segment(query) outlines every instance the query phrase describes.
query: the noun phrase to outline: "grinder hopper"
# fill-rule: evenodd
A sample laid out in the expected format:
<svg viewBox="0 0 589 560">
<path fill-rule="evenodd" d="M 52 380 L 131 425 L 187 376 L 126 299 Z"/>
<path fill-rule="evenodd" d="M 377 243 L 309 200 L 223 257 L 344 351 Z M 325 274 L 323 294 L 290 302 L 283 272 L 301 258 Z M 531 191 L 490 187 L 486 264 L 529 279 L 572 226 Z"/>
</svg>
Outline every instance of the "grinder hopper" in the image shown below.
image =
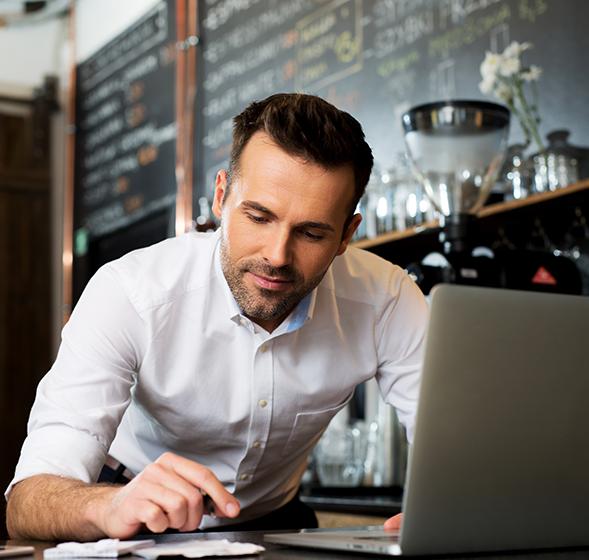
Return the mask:
<svg viewBox="0 0 589 560">
<path fill-rule="evenodd" d="M 467 240 L 475 212 L 483 205 L 491 190 L 501 166 L 506 151 L 509 126 L 509 110 L 495 103 L 475 101 L 444 101 L 419 106 L 411 109 L 402 116 L 407 152 L 419 180 L 438 211 L 444 217 L 443 236 L 446 252 L 464 251 L 467 247 Z"/>
</svg>

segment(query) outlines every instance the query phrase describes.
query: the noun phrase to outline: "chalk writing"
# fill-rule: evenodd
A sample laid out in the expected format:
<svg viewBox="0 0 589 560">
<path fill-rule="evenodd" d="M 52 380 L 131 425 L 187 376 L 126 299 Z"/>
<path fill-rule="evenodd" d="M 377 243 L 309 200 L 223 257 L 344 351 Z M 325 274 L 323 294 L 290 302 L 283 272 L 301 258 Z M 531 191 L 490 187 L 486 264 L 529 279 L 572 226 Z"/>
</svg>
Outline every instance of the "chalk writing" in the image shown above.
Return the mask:
<svg viewBox="0 0 589 560">
<path fill-rule="evenodd" d="M 375 27 L 380 28 L 404 18 L 408 15 L 416 10 L 425 6 L 425 0 L 378 0 L 373 6 L 372 11 L 374 18 Z"/>
<path fill-rule="evenodd" d="M 380 63 L 377 68 L 378 74 L 384 78 L 388 78 L 394 73 L 404 70 L 413 64 L 417 63 L 420 60 L 421 56 L 418 50 L 413 50 L 403 56 L 399 57 L 392 57 Z"/>
<path fill-rule="evenodd" d="M 144 195 L 140 194 L 135 194 L 137 195 L 132 195 L 125 198 L 124 205 L 126 214 L 131 214 L 135 212 L 140 209 L 143 205 L 144 199 Z"/>
<path fill-rule="evenodd" d="M 213 98 L 203 110 L 203 116 L 211 118 L 216 118 L 235 108 L 237 104 L 237 92 L 236 88 L 229 88 L 219 97 Z"/>
<path fill-rule="evenodd" d="M 358 90 L 351 91 L 344 94 L 338 94 L 336 86 L 330 86 L 326 98 L 329 102 L 346 111 L 353 111 L 361 106 L 362 102 L 362 93 Z"/>
<path fill-rule="evenodd" d="M 287 38 L 284 33 L 272 38 L 265 43 L 255 47 L 246 52 L 243 56 L 225 63 L 217 70 L 211 71 L 206 77 L 204 83 L 204 88 L 210 92 L 215 92 L 228 81 L 239 77 L 257 68 L 266 62 L 275 59 L 286 47 L 288 43 Z"/>
<path fill-rule="evenodd" d="M 176 193 L 166 195 L 156 200 L 150 202 L 134 210 L 132 216 L 126 213 L 124 201 L 116 201 L 105 207 L 90 213 L 83 220 L 83 226 L 98 237 L 111 233 L 117 230 L 154 213 L 168 207 L 175 202 Z"/>
<path fill-rule="evenodd" d="M 165 42 L 169 36 L 168 1 L 159 3 L 137 23 L 81 65 L 78 70 L 78 126 L 74 197 L 78 202 L 74 216 L 75 228 L 85 227 L 92 239 L 128 224 L 144 215 L 165 200 L 169 203 L 175 195 L 173 142 L 177 134 L 177 126 L 174 120 L 174 68 L 171 64 L 176 57 L 172 42 Z M 172 170 L 164 182 L 158 176 L 158 165 Z"/>
<path fill-rule="evenodd" d="M 209 42 L 203 53 L 204 60 L 213 64 L 217 63 L 226 56 L 242 49 L 276 28 L 283 25 L 314 3 L 309 0 L 281 1 L 279 5 L 270 7 L 260 14 L 239 25 L 226 33 L 220 38 Z"/>
<path fill-rule="evenodd" d="M 333 51 L 335 47 L 337 36 L 334 32 L 330 34 L 321 37 L 308 46 L 302 46 L 297 52 L 297 61 L 299 65 L 304 65 L 324 56 L 327 51 Z"/>
<path fill-rule="evenodd" d="M 99 103 L 107 99 L 113 95 L 122 91 L 126 88 L 126 82 L 118 77 L 116 77 L 102 84 L 83 99 L 81 104 L 83 109 L 89 110 L 96 106 Z"/>
<path fill-rule="evenodd" d="M 214 149 L 218 148 L 222 144 L 231 140 L 232 134 L 232 119 L 226 119 L 209 131 L 207 135 L 203 139 L 203 145 L 209 148 Z"/>
<path fill-rule="evenodd" d="M 296 26 L 300 39 L 295 48 L 296 54 L 295 88 L 315 89 L 324 87 L 360 70 L 363 64 L 362 51 L 363 47 L 362 0 L 334 0 L 298 22 Z"/>
<path fill-rule="evenodd" d="M 321 17 L 316 21 L 310 23 L 307 27 L 303 27 L 300 33 L 300 38 L 302 45 L 306 45 L 312 41 L 325 35 L 337 24 L 337 17 L 333 12 L 329 12 Z"/>
<path fill-rule="evenodd" d="M 502 2 L 504 0 L 440 0 L 439 5 L 439 13 L 440 29 L 443 30 L 447 28 L 451 25 L 453 26 L 462 24 L 466 21 L 467 17 L 478 11 L 483 10 L 495 4 Z"/>
<path fill-rule="evenodd" d="M 432 9 L 428 9 L 418 14 L 409 16 L 400 23 L 378 32 L 375 34 L 373 44 L 376 58 L 382 58 L 394 52 L 414 43 L 424 37 L 434 34 L 434 13 Z"/>
<path fill-rule="evenodd" d="M 124 127 L 124 120 L 119 115 L 111 119 L 95 131 L 87 135 L 85 146 L 87 150 L 92 150 L 97 146 L 121 132 Z"/>
<path fill-rule="evenodd" d="M 208 11 L 206 17 L 203 22 L 204 27 L 211 30 L 215 30 L 227 23 L 233 16 L 237 15 L 241 12 L 247 10 L 260 1 L 261 0 L 223 0 Z"/>
<path fill-rule="evenodd" d="M 132 82 L 152 72 L 156 71 L 159 65 L 157 55 L 152 54 L 145 57 L 132 66 L 123 73 L 123 77 L 126 82 Z"/>
<path fill-rule="evenodd" d="M 82 128 L 86 129 L 91 128 L 110 117 L 121 109 L 122 105 L 121 101 L 118 99 L 114 99 L 103 104 L 96 110 L 88 114 L 82 123 Z"/>
<path fill-rule="evenodd" d="M 100 51 L 86 62 L 80 72 L 81 79 L 80 86 L 83 91 L 87 91 L 145 52 L 153 46 L 159 44 L 167 38 L 167 6 L 166 2 L 159 2 L 142 22 L 119 39 Z"/>
<path fill-rule="evenodd" d="M 207 20 L 204 34 L 201 89 L 203 134 L 196 139 L 203 153 L 194 174 L 203 193 L 211 194 L 216 172 L 226 164 L 232 136 L 232 117 L 251 101 L 281 91 L 306 91 L 315 93 L 350 111 L 362 122 L 380 167 L 385 167 L 392 154 L 405 148 L 399 122 L 400 113 L 414 105 L 457 96 L 476 99 L 484 97 L 478 89 L 480 78 L 479 66 L 486 50 L 501 52 L 513 40 L 534 42 L 539 50 L 540 60 L 553 59 L 544 40 L 548 28 L 541 23 L 551 11 L 561 19 L 579 11 L 582 0 L 569 0 L 565 3 L 554 0 L 337 0 L 202 0 L 201 21 Z M 540 62 L 546 74 L 559 71 L 558 66 Z M 551 90 L 556 82 L 545 81 L 545 90 Z M 581 54 L 570 52 L 569 58 L 577 58 Z"/>
<path fill-rule="evenodd" d="M 334 51 L 336 54 L 338 62 L 346 64 L 352 62 L 360 56 L 361 52 L 361 47 L 360 38 L 357 36 L 353 36 L 351 32 L 345 31 L 338 36 L 334 47 Z"/>
<path fill-rule="evenodd" d="M 466 24 L 460 26 L 450 30 L 441 35 L 430 40 L 428 48 L 429 57 L 432 57 L 460 48 L 461 46 L 470 44 L 480 37 L 488 33 L 491 29 L 507 20 L 511 18 L 511 10 L 508 4 L 504 4 L 492 14 L 482 16 L 478 18 L 468 18 Z"/>
<path fill-rule="evenodd" d="M 126 122 L 129 127 L 135 127 L 141 123 L 145 119 L 147 112 L 147 108 L 145 104 L 139 103 L 127 109 L 125 113 Z"/>
<path fill-rule="evenodd" d="M 109 145 L 101 148 L 95 151 L 89 155 L 84 158 L 84 166 L 88 171 L 103 163 L 112 160 L 116 156 L 117 152 L 117 147 Z"/>
</svg>

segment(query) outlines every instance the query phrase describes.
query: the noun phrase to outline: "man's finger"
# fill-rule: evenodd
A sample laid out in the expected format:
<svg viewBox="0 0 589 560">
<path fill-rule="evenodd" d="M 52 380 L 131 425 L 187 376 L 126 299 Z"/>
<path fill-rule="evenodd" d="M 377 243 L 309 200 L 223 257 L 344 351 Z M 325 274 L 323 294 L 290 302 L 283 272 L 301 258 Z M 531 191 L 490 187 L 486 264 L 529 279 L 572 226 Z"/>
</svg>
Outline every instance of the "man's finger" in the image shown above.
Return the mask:
<svg viewBox="0 0 589 560">
<path fill-rule="evenodd" d="M 382 528 L 386 531 L 397 531 L 400 529 L 402 521 L 402 512 L 392 517 L 385 521 Z"/>
<path fill-rule="evenodd" d="M 171 526 L 168 517 L 159 505 L 151 502 L 146 501 L 142 503 L 139 518 L 150 531 L 154 533 L 159 533 L 163 532 Z"/>
<path fill-rule="evenodd" d="M 213 501 L 215 505 L 215 514 L 220 517 L 236 517 L 240 511 L 240 506 L 238 502 L 224 487 L 212 472 L 204 466 L 179 456 L 170 453 L 166 453 L 159 458 L 156 462 L 171 469 L 183 479 L 187 481 L 195 487 L 205 492 Z"/>
<path fill-rule="evenodd" d="M 198 528 L 203 514 L 202 496 L 199 490 L 172 470 L 160 464 L 151 464 L 128 485 L 129 491 L 133 493 L 133 499 L 149 501 L 161 508 L 168 519 L 168 526 L 175 529 L 187 527 L 191 530 Z"/>
</svg>

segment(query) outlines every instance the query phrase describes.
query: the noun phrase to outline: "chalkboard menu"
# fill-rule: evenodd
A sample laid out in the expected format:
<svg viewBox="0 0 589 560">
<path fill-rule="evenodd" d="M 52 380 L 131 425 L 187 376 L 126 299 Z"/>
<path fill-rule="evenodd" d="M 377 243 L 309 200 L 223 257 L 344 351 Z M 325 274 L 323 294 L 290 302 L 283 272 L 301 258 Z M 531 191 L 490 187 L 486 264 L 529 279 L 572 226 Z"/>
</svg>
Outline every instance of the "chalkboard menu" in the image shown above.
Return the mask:
<svg viewBox="0 0 589 560">
<path fill-rule="evenodd" d="M 177 133 L 174 110 L 175 46 L 174 0 L 159 3 L 131 27 L 78 67 L 76 77 L 76 127 L 74 209 L 74 254 L 81 257 L 85 254 L 88 244 L 173 205 L 176 197 L 175 162 L 175 140 Z"/>
<path fill-rule="evenodd" d="M 302 90 L 319 95 L 352 114 L 362 123 L 378 164 L 382 168 L 389 166 L 396 153 L 405 151 L 399 117 L 410 107 L 423 103 L 453 98 L 491 100 L 479 91 L 480 74 L 479 67 L 487 50 L 500 53 L 512 41 L 531 41 L 535 48 L 525 53 L 523 64 L 535 64 L 545 70 L 539 84 L 540 133 L 544 135 L 558 128 L 571 131 L 570 142 L 580 145 L 589 145 L 589 105 L 586 101 L 589 85 L 586 60 L 589 49 L 589 2 L 582 0 L 267 0 L 205 0 L 200 3 L 201 54 L 200 77 L 201 128 L 194 142 L 202 153 L 195 168 L 198 190 L 210 197 L 213 191 L 216 171 L 226 167 L 231 142 L 232 118 L 252 100 L 264 98 L 272 93 Z M 519 142 L 524 138 L 516 123 L 512 125 L 511 142 Z"/>
</svg>

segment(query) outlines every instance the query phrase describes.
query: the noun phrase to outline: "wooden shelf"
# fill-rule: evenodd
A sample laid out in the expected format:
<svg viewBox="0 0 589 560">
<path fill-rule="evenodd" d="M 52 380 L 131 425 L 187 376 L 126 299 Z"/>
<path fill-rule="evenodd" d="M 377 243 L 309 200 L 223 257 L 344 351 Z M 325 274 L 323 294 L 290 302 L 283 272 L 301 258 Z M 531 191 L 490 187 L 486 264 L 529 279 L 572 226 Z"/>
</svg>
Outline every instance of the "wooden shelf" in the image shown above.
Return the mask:
<svg viewBox="0 0 589 560">
<path fill-rule="evenodd" d="M 477 213 L 477 217 L 482 218 L 501 215 L 509 212 L 526 208 L 532 208 L 537 205 L 577 193 L 584 191 L 589 190 L 589 179 L 585 179 L 579 182 L 561 189 L 544 193 L 533 195 L 521 200 L 516 200 L 491 204 L 480 209 Z M 393 231 L 373 238 L 360 240 L 352 243 L 351 246 L 366 249 L 411 238 L 429 230 L 433 230 L 439 227 L 439 222 L 435 220 L 401 231 Z"/>
<path fill-rule="evenodd" d="M 498 203 L 481 208 L 477 214 L 478 218 L 482 218 L 493 215 L 533 206 L 541 203 L 556 199 L 589 189 L 589 178 L 561 189 L 544 193 L 536 194 L 524 199 Z"/>
<path fill-rule="evenodd" d="M 385 233 L 374 238 L 367 238 L 351 243 L 351 246 L 359 248 L 369 248 L 383 244 L 401 240 L 415 236 L 427 230 L 439 227 L 438 220 L 424 223 L 417 226 L 400 231 L 394 231 Z"/>
</svg>

